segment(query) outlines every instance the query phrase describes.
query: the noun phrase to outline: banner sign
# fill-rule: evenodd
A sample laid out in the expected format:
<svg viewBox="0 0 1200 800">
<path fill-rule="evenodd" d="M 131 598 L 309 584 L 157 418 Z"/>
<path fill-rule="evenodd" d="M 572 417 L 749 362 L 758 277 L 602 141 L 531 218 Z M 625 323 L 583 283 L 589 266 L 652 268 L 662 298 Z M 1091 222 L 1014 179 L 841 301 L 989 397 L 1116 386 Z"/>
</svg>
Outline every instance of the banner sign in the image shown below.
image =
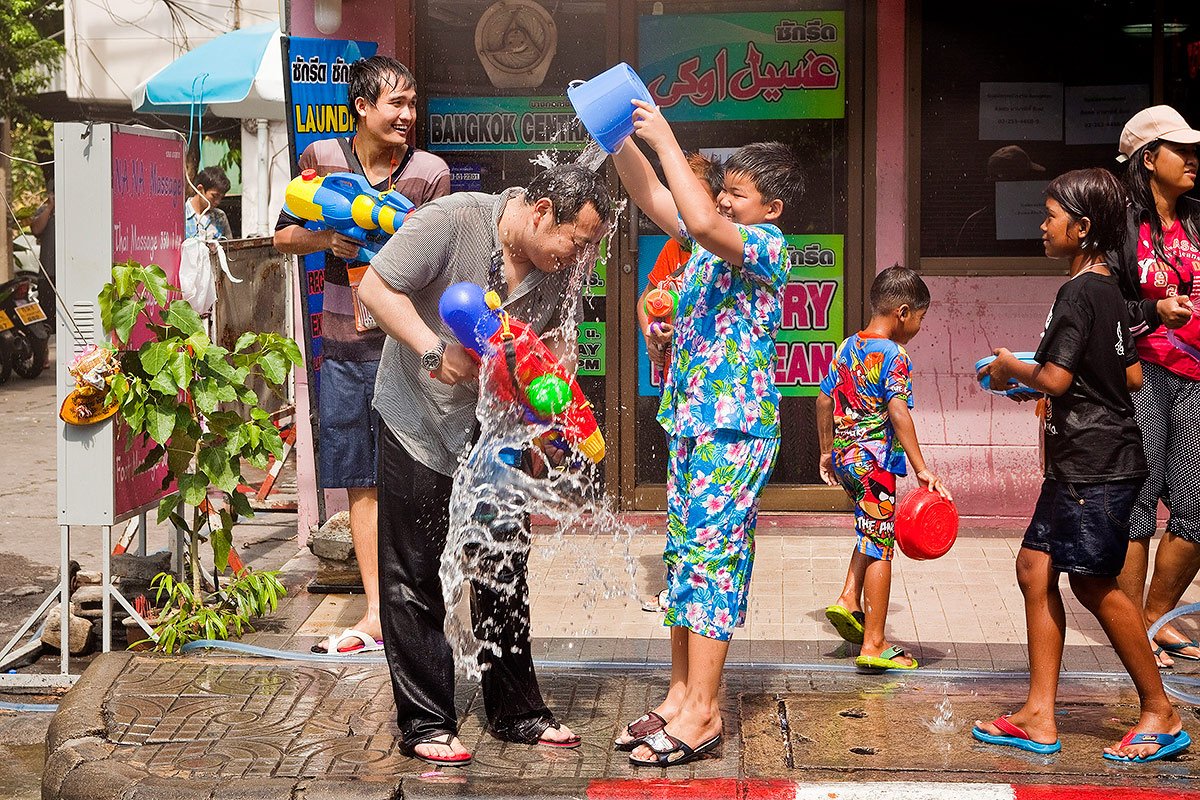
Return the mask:
<svg viewBox="0 0 1200 800">
<path fill-rule="evenodd" d="M 606 372 L 606 327 L 604 322 L 580 322 L 578 326 L 577 339 L 578 351 L 577 376 L 604 376 Z"/>
<path fill-rule="evenodd" d="M 655 100 L 671 121 L 778 119 L 839 119 L 845 116 L 845 16 L 843 11 L 789 11 L 722 14 L 646 15 L 639 17 L 639 73 Z"/>
<path fill-rule="evenodd" d="M 776 338 L 776 357 L 775 382 L 784 397 L 816 396 L 820 382 L 828 370 L 838 346 L 844 337 L 844 302 L 842 296 L 844 273 L 844 237 L 840 235 L 786 235 L 790 267 L 789 282 L 784 290 L 781 326 Z M 638 334 L 638 392 L 641 397 L 660 395 L 661 379 L 658 368 L 649 363 L 643 338 Z M 639 236 L 638 264 L 639 292 L 644 288 L 659 252 L 667 240 L 666 236 Z"/>
<path fill-rule="evenodd" d="M 428 149 L 432 151 L 551 150 L 582 148 L 589 137 L 566 96 L 553 97 L 432 97 L 426 102 L 427 114 Z"/>
<path fill-rule="evenodd" d="M 184 223 L 183 207 L 187 197 L 184 176 L 184 143 L 178 138 L 138 134 L 130 130 L 114 129 L 112 136 L 112 259 L 115 264 L 134 260 L 144 265 L 157 264 L 164 270 L 169 284 L 178 286 Z M 166 460 L 141 474 L 136 471 L 155 444 L 148 439 L 128 445 L 128 428 L 120 423 L 115 429 L 114 466 L 114 519 L 122 519 L 167 495 L 174 488 L 163 489 L 163 482 L 167 475 Z M 131 332 L 129 347 L 135 349 L 152 338 L 144 322 L 139 322 Z"/>
</svg>

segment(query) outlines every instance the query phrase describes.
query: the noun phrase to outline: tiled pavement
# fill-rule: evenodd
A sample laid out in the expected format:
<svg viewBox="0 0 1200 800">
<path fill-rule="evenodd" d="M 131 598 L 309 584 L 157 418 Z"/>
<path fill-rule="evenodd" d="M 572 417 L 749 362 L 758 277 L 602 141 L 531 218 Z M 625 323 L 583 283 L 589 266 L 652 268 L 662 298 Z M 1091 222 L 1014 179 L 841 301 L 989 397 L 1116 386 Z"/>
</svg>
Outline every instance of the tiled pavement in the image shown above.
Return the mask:
<svg viewBox="0 0 1200 800">
<path fill-rule="evenodd" d="M 1104 762 L 1097 753 L 1136 718 L 1136 699 L 1097 626 L 1065 590 L 1070 618 L 1063 693 L 1063 755 L 1050 759 L 974 745 L 967 733 L 971 719 L 1012 709 L 1023 694 L 1023 609 L 1012 572 L 1018 536 L 965 530 L 949 555 L 932 562 L 896 561 L 890 638 L 914 649 L 924 667 L 913 675 L 864 676 L 853 673 L 845 646 L 824 621 L 823 610 L 840 588 L 851 541 L 843 531 L 795 529 L 759 536 L 749 619 L 731 649 L 722 701 L 727 735 L 720 756 L 671 772 L 635 769 L 608 745 L 621 723 L 640 714 L 665 692 L 667 648 L 660 615 L 639 608 L 659 590 L 661 537 L 650 532 L 619 540 L 582 534 L 535 535 L 531 574 L 535 655 L 548 704 L 585 737 L 579 751 L 555 751 L 504 744 L 484 733 L 478 692 L 472 682 L 459 682 L 463 740 L 477 757 L 470 769 L 438 771 L 404 757 L 398 750 L 387 670 L 374 654 L 335 664 L 238 657 L 212 650 L 174 657 L 116 654 L 99 659 L 67 698 L 52 725 L 43 784 L 46 797 L 172 800 L 277 797 L 306 798 L 457 796 L 578 796 L 581 783 L 596 778 L 790 777 L 802 780 L 879 780 L 896 776 L 991 780 L 1005 776 L 1048 783 L 1170 783 L 1190 787 L 1196 763 L 1189 757 L 1140 772 Z M 292 594 L 276 615 L 245 641 L 261 646 L 304 653 L 318 637 L 356 621 L 363 598 L 306 593 L 316 563 L 303 550 L 284 571 Z M 780 726 L 781 712 L 790 719 L 790 734 Z"/>
</svg>

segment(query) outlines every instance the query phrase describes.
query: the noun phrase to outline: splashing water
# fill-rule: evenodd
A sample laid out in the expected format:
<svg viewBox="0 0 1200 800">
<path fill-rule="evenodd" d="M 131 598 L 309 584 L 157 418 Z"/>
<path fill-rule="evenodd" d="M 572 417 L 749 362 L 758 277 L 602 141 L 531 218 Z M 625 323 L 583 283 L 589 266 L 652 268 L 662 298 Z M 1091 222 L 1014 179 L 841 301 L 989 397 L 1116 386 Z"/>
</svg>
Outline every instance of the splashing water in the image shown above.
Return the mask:
<svg viewBox="0 0 1200 800">
<path fill-rule="evenodd" d="M 572 162 L 593 172 L 602 166 L 609 154 L 584 130 L 584 139 L 585 145 Z M 551 150 L 544 150 L 537 153 L 530 159 L 530 163 L 543 168 L 550 168 L 562 162 L 558 154 L 565 151 Z M 560 124 L 550 137 L 550 142 L 556 142 L 568 133 L 582 129 L 582 122 L 577 118 Z"/>
<path fill-rule="evenodd" d="M 594 635 L 597 625 L 591 624 L 591 611 L 599 600 L 625 596 L 637 601 L 636 560 L 629 547 L 636 529 L 621 521 L 600 490 L 598 467 L 574 451 L 567 451 L 564 466 L 535 479 L 521 466 L 529 463 L 528 451 L 541 452 L 535 442 L 550 426 L 529 416 L 521 405 L 506 399 L 501 382 L 511 380 L 503 357 L 485 359 L 480 374 L 480 399 L 476 410 L 481 432 L 474 446 L 463 456 L 454 475 L 449 512 L 449 533 L 439 569 L 446 611 L 445 633 L 453 651 L 457 671 L 477 679 L 491 660 L 507 652 L 518 652 L 521 638 L 529 636 L 529 587 L 524 578 L 530 554 L 529 514 L 543 515 L 551 522 L 549 536 L 538 535 L 538 554 L 553 558 L 555 565 L 570 564 L 582 585 L 573 607 L 578 626 L 575 636 Z M 593 252 L 571 265 L 562 326 L 546 338 L 552 350 L 559 349 L 551 339 L 576 335 L 583 284 L 596 258 Z M 597 556 L 616 557 L 618 575 Z"/>
<path fill-rule="evenodd" d="M 943 733 L 948 734 L 958 732 L 961 726 L 960 722 L 953 719 L 953 709 L 945 687 L 942 700 L 936 707 L 938 714 L 933 720 L 923 719 L 922 722 L 931 733 Z"/>
</svg>

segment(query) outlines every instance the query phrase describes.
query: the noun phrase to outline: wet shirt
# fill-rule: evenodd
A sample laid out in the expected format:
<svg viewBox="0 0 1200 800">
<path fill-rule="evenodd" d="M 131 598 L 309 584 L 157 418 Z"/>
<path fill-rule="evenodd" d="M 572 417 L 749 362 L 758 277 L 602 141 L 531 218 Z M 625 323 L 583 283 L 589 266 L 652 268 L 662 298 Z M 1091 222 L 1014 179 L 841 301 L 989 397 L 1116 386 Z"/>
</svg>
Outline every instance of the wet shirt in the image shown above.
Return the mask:
<svg viewBox="0 0 1200 800">
<path fill-rule="evenodd" d="M 681 224 L 681 236 L 692 246 L 692 255 L 684 269 L 677 317 L 672 340 L 672 361 L 659 406 L 658 420 L 669 435 L 689 438 L 714 430 L 736 430 L 755 437 L 777 438 L 780 394 L 775 384 L 775 340 L 782 316 L 782 291 L 788 279 L 788 262 L 784 237 L 775 225 L 738 226 L 743 243 L 743 265 L 736 267 L 704 249 L 689 236 Z"/>
<path fill-rule="evenodd" d="M 487 287 L 491 257 L 500 247 L 498 224 L 505 202 L 524 203 L 524 190 L 514 187 L 499 195 L 459 192 L 431 202 L 414 213 L 371 261 L 371 266 L 391 288 L 408 296 L 424 323 L 445 342 L 455 342 L 454 335 L 442 321 L 437 306 L 446 287 L 465 280 Z M 475 428 L 478 383 L 449 386 L 434 379 L 421 367 L 419 354 L 389 336 L 383 347 L 373 402 L 384 423 L 412 457 L 427 467 L 442 474 L 451 475 Z M 535 269 L 511 293 L 502 306 L 513 316 L 528 323 L 539 335 L 562 324 L 571 269 L 552 274 Z"/>
<path fill-rule="evenodd" d="M 1200 304 L 1200 288 L 1196 284 L 1196 279 L 1200 274 L 1200 249 L 1186 237 L 1181 220 L 1177 219 L 1173 225 L 1163 231 L 1165 252 L 1170 263 L 1164 263 L 1155 256 L 1151 242 L 1150 222 L 1143 222 L 1138 228 L 1137 260 L 1140 288 L 1143 298 L 1157 300 L 1188 292 L 1194 303 Z M 1200 362 L 1171 342 L 1171 335 L 1194 350 L 1200 350 L 1200 315 L 1196 315 L 1179 330 L 1169 331 L 1164 325 L 1137 339 L 1137 353 L 1142 360 L 1165 368 L 1179 376 L 1193 380 L 1200 380 Z"/>
<path fill-rule="evenodd" d="M 890 339 L 859 332 L 842 342 L 828 372 L 821 382 L 819 390 L 834 402 L 834 458 L 840 465 L 874 463 L 889 473 L 907 475 L 905 454 L 890 422 L 887 403 L 894 398 L 901 398 L 912 409 L 911 361 L 904 348 Z"/>
<path fill-rule="evenodd" d="M 185 203 L 185 238 L 197 238 L 207 241 L 229 239 L 231 235 L 231 230 L 226 213 L 219 208 L 211 208 L 203 214 L 197 214 L 190 200 Z"/>
<path fill-rule="evenodd" d="M 347 361 L 374 361 L 380 358 L 386 336 L 377 328 L 364 331 L 356 329 L 354 302 L 347 269 L 362 263 L 340 258 L 326 250 L 321 321 L 322 353 L 323 358 Z M 440 157 L 410 146 L 390 178 L 372 185 L 378 192 L 393 188 L 418 207 L 450 192 L 449 168 Z M 347 139 L 325 139 L 312 143 L 299 158 L 300 170 L 313 169 L 322 176 L 337 172 L 352 172 L 363 175 L 363 169 Z M 288 213 L 285 207 L 278 219 L 276 230 L 293 225 L 306 226 L 306 221 Z"/>
<path fill-rule="evenodd" d="M 1042 364 L 1053 363 L 1075 375 L 1064 395 L 1047 398 L 1044 431 L 1046 459 L 1045 476 L 1059 481 L 1077 483 L 1100 483 L 1144 477 L 1147 473 L 1140 432 L 1135 419 L 1133 402 L 1126 385 L 1126 368 L 1139 360 L 1130 331 L 1127 309 L 1115 277 L 1087 271 L 1066 282 L 1058 291 L 1034 360 Z"/>
</svg>

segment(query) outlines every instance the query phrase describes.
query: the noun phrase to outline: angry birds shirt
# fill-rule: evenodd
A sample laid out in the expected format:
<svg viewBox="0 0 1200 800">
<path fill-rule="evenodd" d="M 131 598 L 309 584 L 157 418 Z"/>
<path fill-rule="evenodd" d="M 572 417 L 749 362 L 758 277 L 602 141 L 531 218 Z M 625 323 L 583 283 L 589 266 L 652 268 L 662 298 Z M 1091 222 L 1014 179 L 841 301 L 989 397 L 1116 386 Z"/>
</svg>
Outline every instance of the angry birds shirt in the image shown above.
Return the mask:
<svg viewBox="0 0 1200 800">
<path fill-rule="evenodd" d="M 889 419 L 887 404 L 894 397 L 904 398 L 909 408 L 913 407 L 910 360 L 904 348 L 890 339 L 860 331 L 842 342 L 827 374 L 820 384 L 821 392 L 831 397 L 834 404 L 834 461 L 840 465 L 874 463 L 887 472 L 899 475 L 907 474 L 905 455 Z"/>
</svg>

